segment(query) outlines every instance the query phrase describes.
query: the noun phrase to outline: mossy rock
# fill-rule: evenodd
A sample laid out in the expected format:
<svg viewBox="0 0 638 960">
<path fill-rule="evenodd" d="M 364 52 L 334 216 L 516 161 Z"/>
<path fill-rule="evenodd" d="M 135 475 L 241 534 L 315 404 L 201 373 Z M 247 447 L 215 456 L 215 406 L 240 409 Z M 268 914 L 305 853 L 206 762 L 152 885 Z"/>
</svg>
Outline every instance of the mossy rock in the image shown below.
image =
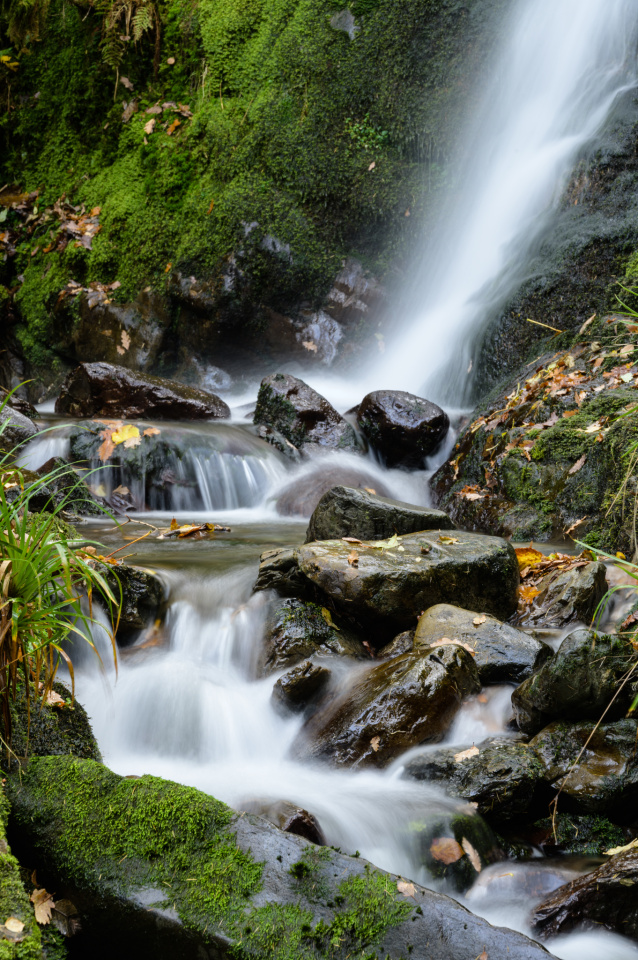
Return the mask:
<svg viewBox="0 0 638 960">
<path fill-rule="evenodd" d="M 533 824 L 537 842 L 542 835 L 542 847 L 549 853 L 558 852 L 564 855 L 592 857 L 602 857 L 607 850 L 626 845 L 627 837 L 622 827 L 616 825 L 606 818 L 598 816 L 579 815 L 559 812 L 554 820 L 546 817 Z"/>
<path fill-rule="evenodd" d="M 38 878 L 70 892 L 82 916 L 84 944 L 89 948 L 115 950 L 126 959 L 151 953 L 158 959 L 202 957 L 202 950 L 224 960 L 366 960 L 370 958 L 448 960 L 450 956 L 476 956 L 484 949 L 498 957 L 510 952 L 520 960 L 540 960 L 547 955 L 540 947 L 518 933 L 494 928 L 448 898 L 415 885 L 408 897 L 401 892 L 401 878 L 375 869 L 360 858 L 346 856 L 326 847 L 318 848 L 250 814 L 236 814 L 220 802 L 196 790 L 150 776 L 121 778 L 97 762 L 66 757 L 35 758 L 7 784 L 12 806 L 11 834 L 19 850 L 38 865 Z"/>
<path fill-rule="evenodd" d="M 20 875 L 20 867 L 16 858 L 12 855 L 6 839 L 6 830 L 9 813 L 9 805 L 3 788 L 0 788 L 0 960 L 43 960 L 40 932 L 28 895 L 22 883 Z M 3 926 L 10 917 L 25 925 L 21 932 L 13 934 Z"/>
<path fill-rule="evenodd" d="M 47 705 L 31 699 L 28 709 L 22 685 L 18 690 L 18 695 L 11 707 L 12 728 L 10 744 L 13 753 L 18 759 L 29 756 L 70 755 L 84 759 L 101 760 L 100 752 L 91 728 L 87 713 L 80 703 L 72 698 L 71 690 L 62 682 L 54 682 L 53 691 L 64 699 L 64 705 Z"/>
</svg>

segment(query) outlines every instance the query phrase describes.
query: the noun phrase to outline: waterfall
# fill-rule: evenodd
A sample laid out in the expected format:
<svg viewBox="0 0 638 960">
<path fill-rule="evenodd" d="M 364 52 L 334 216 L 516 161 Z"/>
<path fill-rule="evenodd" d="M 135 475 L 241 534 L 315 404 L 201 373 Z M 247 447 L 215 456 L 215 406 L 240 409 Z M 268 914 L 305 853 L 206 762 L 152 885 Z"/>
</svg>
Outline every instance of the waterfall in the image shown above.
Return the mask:
<svg viewBox="0 0 638 960">
<path fill-rule="evenodd" d="M 407 308 L 408 319 L 385 354 L 365 378 L 368 389 L 393 388 L 411 390 L 455 408 L 467 401 L 478 344 L 486 322 L 522 282 L 533 248 L 548 228 L 574 164 L 583 151 L 595 144 L 619 96 L 636 84 L 636 36 L 638 9 L 634 0 L 521 0 L 513 7 L 505 48 L 486 88 L 482 105 L 467 134 L 467 154 L 458 179 L 459 185 L 423 255 Z"/>
</svg>

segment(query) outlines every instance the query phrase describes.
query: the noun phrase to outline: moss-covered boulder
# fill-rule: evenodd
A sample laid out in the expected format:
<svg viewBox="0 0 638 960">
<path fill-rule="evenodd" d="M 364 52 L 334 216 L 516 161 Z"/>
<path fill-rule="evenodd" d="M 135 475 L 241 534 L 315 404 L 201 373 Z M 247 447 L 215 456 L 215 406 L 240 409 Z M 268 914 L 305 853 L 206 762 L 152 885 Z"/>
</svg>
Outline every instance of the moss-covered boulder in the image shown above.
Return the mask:
<svg viewBox="0 0 638 960">
<path fill-rule="evenodd" d="M 611 707 L 605 718 L 612 720 L 621 717 L 629 707 L 635 695 L 632 685 L 626 684 L 619 695 L 615 696 L 622 681 L 636 661 L 636 652 L 629 641 L 621 637 L 602 634 L 595 631 L 579 628 L 571 633 L 564 639 L 555 655 L 540 670 L 517 687 L 512 696 L 512 702 L 519 727 L 524 733 L 535 734 L 553 719 L 584 720 L 598 720 L 606 708 Z"/>
<path fill-rule="evenodd" d="M 344 537 L 353 537 L 363 540 L 377 540 L 389 538 L 394 534 L 401 535 L 429 529 L 443 530 L 452 529 L 454 525 L 444 512 L 435 509 L 413 505 L 374 494 L 369 491 L 340 485 L 332 488 L 322 497 L 312 514 L 306 536 L 306 542 L 317 540 L 332 540 Z"/>
<path fill-rule="evenodd" d="M 556 789 L 561 788 L 561 806 L 576 813 L 610 817 L 615 822 L 627 822 L 633 819 L 638 798 L 638 760 L 636 756 L 636 745 L 638 738 L 638 721 L 631 719 L 624 719 L 614 723 L 606 723 L 598 727 L 592 722 L 572 723 L 557 721 L 547 726 L 529 742 L 544 767 L 544 778 Z"/>
<path fill-rule="evenodd" d="M 541 667 L 552 654 L 551 648 L 543 642 L 535 639 L 526 633 L 485 614 L 478 613 L 448 604 L 438 604 L 425 611 L 418 621 L 414 638 L 414 647 L 429 647 L 443 637 L 451 638 L 467 645 L 474 651 L 474 657 L 481 681 L 484 685 L 511 682 L 520 683 Z"/>
<path fill-rule="evenodd" d="M 264 425 L 275 430 L 302 452 L 309 452 L 318 447 L 325 447 L 355 452 L 360 449 L 354 429 L 335 409 L 327 400 L 301 380 L 289 374 L 277 373 L 265 378 L 260 385 L 253 421 L 257 425 Z"/>
<path fill-rule="evenodd" d="M 540 960 L 547 956 L 543 949 L 518 933 L 492 927 L 449 898 L 415 885 L 406 888 L 401 878 L 377 870 L 362 860 L 308 844 L 302 838 L 283 832 L 259 817 L 235 813 L 222 803 L 191 788 L 150 777 L 122 778 L 93 761 L 53 757 L 33 759 L 21 774 L 8 783 L 12 807 L 11 835 L 18 850 L 28 852 L 30 863 L 38 863 L 38 876 L 59 890 L 70 890 L 81 915 L 86 949 L 113 950 L 126 959 L 151 954 L 159 960 L 215 956 L 222 960 L 319 960 L 362 960 L 376 954 L 395 960 L 449 960 L 449 956 L 476 957 L 483 949 L 495 956 L 515 955 L 518 960 Z"/>
<path fill-rule="evenodd" d="M 257 665 L 258 676 L 267 675 L 294 666 L 309 657 L 316 655 L 323 657 L 335 656 L 352 658 L 358 660 L 368 660 L 370 655 L 358 637 L 336 618 L 336 623 L 329 610 L 312 603 L 295 599 L 273 600 L 270 606 L 260 654 Z"/>
<path fill-rule="evenodd" d="M 43 954 L 39 927 L 36 922 L 32 904 L 21 880 L 19 863 L 12 854 L 6 839 L 6 828 L 9 815 L 9 805 L 3 788 L 0 789 L 0 960 L 43 960 Z"/>
<path fill-rule="evenodd" d="M 458 531 L 426 532 L 353 545 L 342 540 L 313 542 L 297 548 L 270 551 L 262 557 L 255 590 L 274 589 L 284 596 L 303 597 L 330 604 L 338 613 L 367 629 L 369 642 L 376 647 L 384 646 L 398 631 L 414 628 L 421 612 L 438 603 L 450 603 L 484 611 L 505 619 L 516 610 L 519 569 L 514 548 L 505 540 Z"/>
<path fill-rule="evenodd" d="M 505 738 L 492 738 L 475 745 L 434 750 L 413 757 L 406 763 L 402 776 L 407 779 L 438 783 L 448 792 L 476 804 L 479 813 L 491 823 L 496 824 L 514 820 L 520 823 L 522 818 L 541 810 L 552 796 L 547 782 L 544 766 L 530 746 Z"/>
<path fill-rule="evenodd" d="M 613 552 L 633 552 L 633 518 L 624 505 L 626 497 L 635 494 L 635 477 L 631 467 L 631 448 L 638 438 L 638 409 L 633 385 L 637 373 L 635 337 L 619 332 L 618 338 L 606 332 L 604 321 L 599 329 L 602 342 L 576 344 L 569 350 L 542 356 L 534 366 L 524 368 L 486 401 L 460 436 L 449 460 L 434 476 L 432 486 L 436 504 L 447 511 L 456 522 L 467 529 L 486 530 L 519 540 L 563 538 L 566 533 Z"/>
<path fill-rule="evenodd" d="M 101 755 L 86 712 L 80 703 L 72 698 L 72 693 L 68 686 L 60 682 L 54 682 L 53 689 L 54 696 L 49 703 L 32 699 L 27 706 L 23 688 L 19 688 L 18 695 L 11 705 L 11 726 L 10 741 L 11 749 L 16 758 L 23 758 L 28 756 L 71 755 L 82 759 L 101 760 Z"/>
<path fill-rule="evenodd" d="M 559 811 L 554 818 L 546 817 L 533 824 L 533 841 L 550 857 L 555 854 L 591 857 L 602 857 L 607 850 L 625 845 L 628 839 L 627 831 L 604 817 L 563 812 Z"/>
<path fill-rule="evenodd" d="M 474 662 L 466 650 L 458 646 L 442 645 L 431 650 L 408 653 L 383 662 L 355 676 L 339 694 L 317 710 L 303 726 L 292 746 L 292 755 L 305 760 L 321 760 L 338 766 L 357 767 L 384 767 L 410 747 L 440 741 L 446 733 L 464 698 L 480 690 L 480 683 Z"/>
</svg>

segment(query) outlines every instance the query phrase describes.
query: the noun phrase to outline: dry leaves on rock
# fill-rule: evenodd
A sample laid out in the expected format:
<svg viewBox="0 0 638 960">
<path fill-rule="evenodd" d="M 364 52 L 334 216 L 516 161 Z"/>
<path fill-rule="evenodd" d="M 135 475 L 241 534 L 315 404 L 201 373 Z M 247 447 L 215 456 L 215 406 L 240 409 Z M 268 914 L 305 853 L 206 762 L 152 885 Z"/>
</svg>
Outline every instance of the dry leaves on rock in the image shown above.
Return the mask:
<svg viewBox="0 0 638 960">
<path fill-rule="evenodd" d="M 378 752 L 380 745 L 380 736 L 376 736 L 371 739 L 370 744 L 374 752 Z"/>
<path fill-rule="evenodd" d="M 51 913 L 55 905 L 53 897 L 43 888 L 33 890 L 30 898 L 34 905 L 35 917 L 38 923 L 44 925 L 49 924 L 51 919 Z"/>
<path fill-rule="evenodd" d="M 413 883 L 402 880 L 397 881 L 397 890 L 406 897 L 414 897 L 415 893 L 415 886 Z"/>
<path fill-rule="evenodd" d="M 474 745 L 472 747 L 465 750 L 454 755 L 454 760 L 456 763 L 460 763 L 467 759 L 471 759 L 472 757 L 476 756 L 480 754 L 479 748 Z"/>
<path fill-rule="evenodd" d="M 172 519 L 170 527 L 166 528 L 161 528 L 159 533 L 155 538 L 159 540 L 170 539 L 182 539 L 186 538 L 199 540 L 213 538 L 215 533 L 220 532 L 231 532 L 231 528 L 226 526 L 212 523 L 188 524 L 179 524 L 176 519 Z"/>
<path fill-rule="evenodd" d="M 467 651 L 473 656 L 475 656 L 475 650 L 469 645 L 456 639 L 451 639 L 444 637 L 429 646 L 430 649 L 436 648 L 440 646 L 456 646 L 461 647 Z"/>
</svg>

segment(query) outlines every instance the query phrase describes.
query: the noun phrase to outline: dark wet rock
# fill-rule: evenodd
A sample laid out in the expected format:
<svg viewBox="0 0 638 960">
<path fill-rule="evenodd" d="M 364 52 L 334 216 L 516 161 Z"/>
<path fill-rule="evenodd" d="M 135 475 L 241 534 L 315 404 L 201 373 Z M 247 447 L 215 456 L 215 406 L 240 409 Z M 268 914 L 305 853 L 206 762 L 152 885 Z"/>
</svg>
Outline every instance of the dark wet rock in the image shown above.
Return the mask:
<svg viewBox="0 0 638 960">
<path fill-rule="evenodd" d="M 460 647 L 441 646 L 428 653 L 408 653 L 364 670 L 351 680 L 346 690 L 314 713 L 301 730 L 292 747 L 293 755 L 304 760 L 320 759 L 338 766 L 361 767 L 367 766 L 384 767 L 406 750 L 421 743 L 436 742 L 443 737 L 465 697 L 481 689 L 477 671 L 470 654 Z"/>
<path fill-rule="evenodd" d="M 561 787 L 561 807 L 584 814 L 607 815 L 616 820 L 625 821 L 634 817 L 638 795 L 638 720 L 624 719 L 614 723 L 604 724 L 595 729 L 596 724 L 583 722 L 573 724 L 563 721 L 556 721 L 545 728 L 531 740 L 530 744 L 545 768 L 544 778 L 556 789 Z"/>
<path fill-rule="evenodd" d="M 365 490 L 336 485 L 321 498 L 311 517 L 306 536 L 306 542 L 337 539 L 348 536 L 364 540 L 378 540 L 388 538 L 395 534 L 402 535 L 427 530 L 443 530 L 453 528 L 453 524 L 444 512 L 430 508 L 417 506 L 372 494 Z"/>
<path fill-rule="evenodd" d="M 635 888 L 638 883 L 638 849 L 634 848 L 610 858 L 608 862 L 597 869 L 557 889 L 546 899 L 536 907 L 532 920 L 532 928 L 538 936 L 544 939 L 567 933 L 577 928 L 583 930 L 606 929 L 638 940 L 638 899 Z"/>
<path fill-rule="evenodd" d="M 402 776 L 406 779 L 439 783 L 452 795 L 477 804 L 478 812 L 492 823 L 499 823 L 528 815 L 531 810 L 539 810 L 552 796 L 543 780 L 545 772 L 543 765 L 529 746 L 505 737 L 495 737 L 473 745 L 427 751 L 410 759 L 406 764 Z"/>
<path fill-rule="evenodd" d="M 380 650 L 376 654 L 377 659 L 389 659 L 400 655 L 412 651 L 414 647 L 414 642 L 415 630 L 404 631 L 396 636 L 391 642 L 387 644 Z"/>
<path fill-rule="evenodd" d="M 51 510 L 59 506 L 78 514 L 99 517 L 103 517 L 108 509 L 108 505 L 104 499 L 95 495 L 89 488 L 86 482 L 76 473 L 68 462 L 61 458 L 51 458 L 36 471 L 38 477 L 46 479 L 46 485 L 36 485 L 37 492 L 36 496 L 40 499 L 45 495 L 44 491 L 49 490 L 51 495 L 47 500 L 47 505 L 40 508 Z"/>
<path fill-rule="evenodd" d="M 218 396 L 176 382 L 147 374 L 135 373 L 120 366 L 106 363 L 82 363 L 69 374 L 63 384 L 55 409 L 58 414 L 76 417 L 122 417 L 130 419 L 145 417 L 158 419 L 195 420 L 230 417 L 230 409 Z"/>
<path fill-rule="evenodd" d="M 243 811 L 263 817 L 283 831 L 304 838 L 314 844 L 319 845 L 325 845 L 325 837 L 317 819 L 314 815 L 290 802 L 282 801 L 275 803 L 264 801 L 255 800 L 242 803 L 240 806 Z"/>
<path fill-rule="evenodd" d="M 78 296 L 76 317 L 71 336 L 71 347 L 75 361 L 91 363 L 99 361 L 127 368 L 132 371 L 150 371 L 157 363 L 162 352 L 171 322 L 170 312 L 164 299 L 153 293 L 141 292 L 133 303 L 119 304 L 105 301 L 99 292 L 90 290 Z"/>
<path fill-rule="evenodd" d="M 522 620 L 526 625 L 541 624 L 545 627 L 560 627 L 576 621 L 583 621 L 589 625 L 601 600 L 607 591 L 606 568 L 602 562 L 584 562 L 582 565 L 558 574 L 549 574 L 543 578 L 537 588 L 540 592 Z"/>
<path fill-rule="evenodd" d="M 260 385 L 253 422 L 257 425 L 265 425 L 278 431 L 297 448 L 303 448 L 309 445 L 352 451 L 359 450 L 355 432 L 350 424 L 320 395 L 301 380 L 291 375 L 278 373 L 265 378 Z"/>
<path fill-rule="evenodd" d="M 356 635 L 331 615 L 329 611 L 314 604 L 296 599 L 273 600 L 269 613 L 264 634 L 263 644 L 257 667 L 258 676 L 268 675 L 293 666 L 315 655 L 345 657 L 363 660 L 369 659 L 369 654 Z"/>
<path fill-rule="evenodd" d="M 329 668 L 306 660 L 283 675 L 274 685 L 272 697 L 274 704 L 284 711 L 298 712 L 304 710 L 324 692 L 329 684 L 332 675 Z"/>
<path fill-rule="evenodd" d="M 115 567 L 105 567 L 102 572 L 116 600 L 122 602 L 119 614 L 119 623 L 116 636 L 119 643 L 125 646 L 131 643 L 138 633 L 163 615 L 166 603 L 166 589 L 160 578 L 150 571 L 142 568 L 121 563 Z"/>
<path fill-rule="evenodd" d="M 398 542 L 385 541 L 384 547 L 357 546 L 341 541 L 322 541 L 304 545 L 298 548 L 270 551 L 262 557 L 255 590 L 273 588 L 283 595 L 330 601 L 338 612 L 372 632 L 369 642 L 380 648 L 399 631 L 413 628 L 418 617 L 423 611 L 438 603 L 462 604 L 506 618 L 515 610 L 519 571 L 515 552 L 511 544 L 503 540 L 455 531 L 453 538 L 444 533 L 428 532 L 406 535 Z M 358 556 L 356 565 L 349 561 L 353 552 Z"/>
<path fill-rule="evenodd" d="M 470 611 L 446 604 L 439 604 L 428 609 L 418 621 L 414 641 L 415 647 L 430 645 L 443 637 L 460 641 L 473 649 L 476 663 L 481 681 L 484 685 L 511 682 L 520 683 L 541 667 L 552 654 L 551 648 L 546 644 L 531 637 L 526 633 L 485 614 Z"/>
<path fill-rule="evenodd" d="M 312 468 L 295 477 L 279 494 L 276 503 L 277 512 L 283 516 L 296 516 L 309 518 L 324 495 L 336 486 L 340 486 L 362 490 L 372 491 L 380 496 L 384 496 L 390 492 L 373 474 L 366 471 L 364 467 L 345 466 L 332 462 L 314 462 Z"/>
<path fill-rule="evenodd" d="M 11 392 L 0 385 L 0 404 L 6 398 L 7 402 L 7 406 L 18 412 L 28 419 L 33 420 L 38 417 L 38 412 L 31 402 L 25 397 L 21 395 L 18 391 Z"/>
<path fill-rule="evenodd" d="M 636 660 L 636 654 L 629 642 L 623 638 L 602 634 L 580 627 L 564 639 L 555 655 L 536 673 L 523 682 L 513 693 L 512 700 L 518 726 L 524 733 L 535 734 L 553 719 L 598 720 L 610 703 L 627 671 Z M 606 716 L 609 721 L 619 718 L 625 713 L 635 695 L 632 685 L 628 684 L 614 702 Z"/>
<path fill-rule="evenodd" d="M 293 462 L 297 463 L 301 461 L 302 457 L 298 449 L 281 433 L 277 430 L 262 424 L 257 429 L 258 436 L 273 446 Z"/>
<path fill-rule="evenodd" d="M 376 391 L 367 395 L 358 407 L 357 421 L 364 435 L 375 450 L 389 467 L 423 468 L 425 458 L 434 452 L 443 440 L 449 428 L 449 417 L 440 407 L 424 399 L 403 391 Z"/>
<path fill-rule="evenodd" d="M 262 818 L 234 812 L 208 794 L 154 777 L 122 778 L 96 762 L 65 757 L 34 758 L 22 774 L 7 785 L 12 806 L 10 839 L 23 862 L 38 863 L 38 881 L 75 902 L 82 918 L 83 937 L 93 956 L 107 953 L 127 958 L 152 955 L 157 960 L 196 960 L 204 955 L 229 960 L 240 950 L 255 960 L 271 960 L 273 932 L 302 952 L 309 941 L 317 960 L 332 960 L 337 936 L 340 951 L 379 955 L 390 960 L 442 960 L 476 958 L 484 949 L 490 957 L 512 956 L 519 960 L 548 960 L 544 949 L 519 933 L 490 926 L 450 898 L 416 885 L 407 897 L 397 887 L 402 878 L 375 869 L 363 859 L 312 846 L 305 839 L 280 830 Z"/>
<path fill-rule="evenodd" d="M 24 445 L 29 440 L 35 436 L 38 431 L 34 423 L 27 416 L 7 404 L 0 411 L 0 447 L 9 450 L 20 445 Z"/>
<path fill-rule="evenodd" d="M 463 892 L 474 883 L 484 868 L 503 859 L 497 840 L 488 824 L 470 808 L 448 816 L 442 815 L 435 809 L 410 825 L 411 842 L 416 845 L 422 863 L 434 877 L 445 880 L 454 891 Z"/>
<path fill-rule="evenodd" d="M 537 903 L 552 892 L 580 875 L 576 870 L 556 863 L 537 859 L 528 863 L 508 863 L 505 871 L 502 866 L 492 865 L 483 870 L 472 886 L 465 894 L 465 899 L 477 908 L 495 901 L 502 903 L 510 903 L 518 908 L 522 902 Z"/>
<path fill-rule="evenodd" d="M 53 691 L 64 699 L 65 706 L 42 704 L 41 699 L 36 701 L 32 698 L 28 710 L 23 690 L 19 690 L 19 695 L 11 706 L 11 749 L 17 758 L 36 756 L 74 756 L 82 759 L 101 760 L 100 752 L 90 725 L 89 717 L 80 703 L 72 698 L 72 689 L 57 680 L 53 686 Z"/>
<path fill-rule="evenodd" d="M 555 817 L 546 817 L 534 823 L 530 836 L 535 846 L 540 848 L 547 856 L 554 857 L 558 854 L 601 858 L 607 850 L 625 845 L 628 839 L 625 829 L 612 823 L 609 819 L 595 815 L 582 815 L 563 812 L 559 811 Z M 561 802 L 560 807 L 566 806 Z"/>
</svg>

